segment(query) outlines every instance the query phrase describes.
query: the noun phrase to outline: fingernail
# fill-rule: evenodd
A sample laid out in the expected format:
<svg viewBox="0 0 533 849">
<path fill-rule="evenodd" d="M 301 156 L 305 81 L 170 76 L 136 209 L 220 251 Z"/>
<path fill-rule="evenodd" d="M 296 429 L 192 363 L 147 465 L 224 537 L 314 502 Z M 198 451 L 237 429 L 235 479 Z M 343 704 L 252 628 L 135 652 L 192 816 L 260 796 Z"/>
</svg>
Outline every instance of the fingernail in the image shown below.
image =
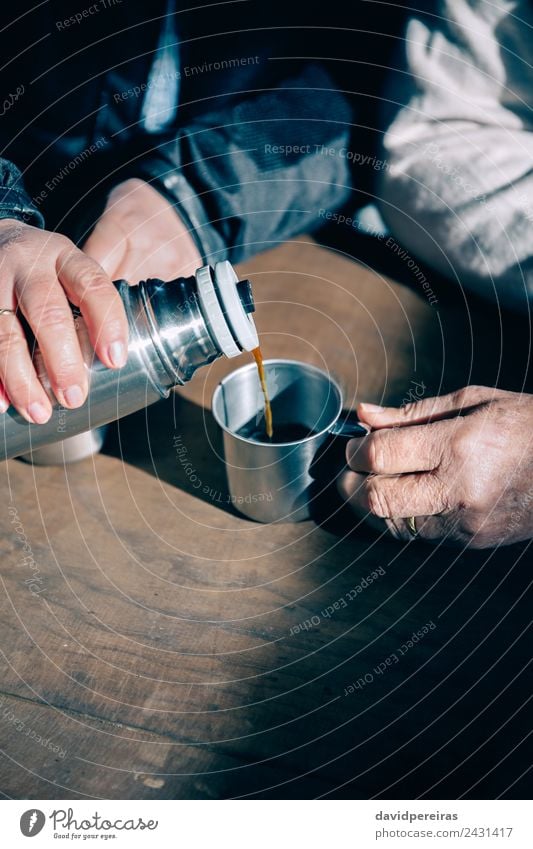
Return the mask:
<svg viewBox="0 0 533 849">
<path fill-rule="evenodd" d="M 44 405 L 38 402 L 34 402 L 28 406 L 28 413 L 30 417 L 34 422 L 39 424 L 43 424 L 47 422 L 50 417 L 51 413 Z"/>
<path fill-rule="evenodd" d="M 127 355 L 125 345 L 119 341 L 115 341 L 108 346 L 108 357 L 113 366 L 118 368 L 124 366 L 127 359 Z"/>
<path fill-rule="evenodd" d="M 76 385 L 73 385 L 64 390 L 64 397 L 66 402 L 69 407 L 78 407 L 82 405 L 84 400 L 84 394 L 80 386 Z"/>
<path fill-rule="evenodd" d="M 8 401 L 4 399 L 0 399 L 0 414 L 1 414 L 5 413 L 8 409 L 10 405 Z"/>
<path fill-rule="evenodd" d="M 359 432 L 355 432 L 350 435 L 350 441 L 354 440 L 357 441 L 368 436 L 371 432 L 370 427 L 363 424 L 359 424 L 359 428 L 360 428 Z"/>
<path fill-rule="evenodd" d="M 362 403 L 358 406 L 363 410 L 367 412 L 374 413 L 379 413 L 385 411 L 385 409 L 383 406 L 367 403 Z"/>
</svg>

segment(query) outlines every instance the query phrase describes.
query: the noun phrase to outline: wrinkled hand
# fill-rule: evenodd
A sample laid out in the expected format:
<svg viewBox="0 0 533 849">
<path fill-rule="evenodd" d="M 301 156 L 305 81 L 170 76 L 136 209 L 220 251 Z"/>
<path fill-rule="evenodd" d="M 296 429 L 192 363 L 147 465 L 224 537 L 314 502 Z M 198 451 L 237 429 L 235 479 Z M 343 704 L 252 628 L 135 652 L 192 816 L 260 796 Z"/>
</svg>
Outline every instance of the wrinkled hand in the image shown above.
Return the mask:
<svg viewBox="0 0 533 849">
<path fill-rule="evenodd" d="M 339 490 L 359 514 L 381 519 L 398 539 L 411 539 L 405 519 L 414 515 L 419 536 L 427 540 L 467 543 L 472 547 L 481 548 L 533 538 L 533 396 L 483 387 L 471 386 L 446 396 L 425 399 L 398 409 L 359 404 L 358 417 L 373 429 L 367 437 L 349 441 L 347 448 L 347 461 L 351 470 L 339 478 Z"/>
<path fill-rule="evenodd" d="M 118 185 L 110 194 L 105 208 L 83 248 L 84 252 L 102 265 L 112 279 L 123 279 L 134 284 L 144 279 L 155 278 L 170 280 L 180 276 L 190 276 L 203 262 L 193 239 L 174 207 L 154 188 L 142 180 L 133 178 Z"/>
<path fill-rule="evenodd" d="M 96 262 L 77 249 L 69 239 L 60 234 L 48 232 L 12 219 L 0 220 L 0 308 L 17 310 L 17 314 L 0 314 L 0 412 L 5 412 L 11 402 L 27 421 L 42 424 L 51 417 L 53 400 L 43 386 L 45 381 L 60 404 L 68 408 L 80 407 L 84 402 L 88 391 L 87 369 L 84 362 L 69 301 L 80 309 L 86 325 L 90 341 L 101 361 L 110 368 L 123 365 L 127 355 L 128 325 L 122 302 L 110 278 Z M 39 361 L 45 367 L 40 380 L 34 364 L 20 316 L 25 318 L 35 336 L 40 350 Z"/>
</svg>

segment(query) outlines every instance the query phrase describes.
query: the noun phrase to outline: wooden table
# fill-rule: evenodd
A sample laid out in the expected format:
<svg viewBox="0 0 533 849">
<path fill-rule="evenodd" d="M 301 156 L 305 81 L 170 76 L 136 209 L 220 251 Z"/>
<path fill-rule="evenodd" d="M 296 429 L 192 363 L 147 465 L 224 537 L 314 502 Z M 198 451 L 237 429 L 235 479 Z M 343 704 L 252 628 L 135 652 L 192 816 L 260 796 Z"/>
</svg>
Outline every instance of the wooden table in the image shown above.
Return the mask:
<svg viewBox="0 0 533 849">
<path fill-rule="evenodd" d="M 218 437 L 209 414 L 210 395 L 219 378 L 243 362 L 225 360 L 206 368 L 170 400 L 122 421 L 106 454 L 67 468 L 34 468 L 15 460 L 2 465 L 1 558 L 2 583 L 0 720 L 1 792 L 8 798 L 77 798 L 380 797 L 385 798 L 526 797 L 530 795 L 530 682 L 531 558 L 525 545 L 499 552 L 462 552 L 419 544 L 400 545 L 339 516 L 322 527 L 312 522 L 261 527 L 237 516 L 228 500 Z M 349 405 L 356 399 L 401 401 L 411 394 L 433 392 L 479 380 L 492 367 L 501 378 L 499 344 L 481 334 L 474 343 L 464 303 L 429 305 L 423 291 L 400 285 L 343 256 L 302 238 L 257 258 L 241 270 L 253 278 L 259 328 L 265 355 L 299 358 L 329 368 L 343 385 Z M 192 466 L 177 462 L 176 437 L 185 446 Z"/>
</svg>

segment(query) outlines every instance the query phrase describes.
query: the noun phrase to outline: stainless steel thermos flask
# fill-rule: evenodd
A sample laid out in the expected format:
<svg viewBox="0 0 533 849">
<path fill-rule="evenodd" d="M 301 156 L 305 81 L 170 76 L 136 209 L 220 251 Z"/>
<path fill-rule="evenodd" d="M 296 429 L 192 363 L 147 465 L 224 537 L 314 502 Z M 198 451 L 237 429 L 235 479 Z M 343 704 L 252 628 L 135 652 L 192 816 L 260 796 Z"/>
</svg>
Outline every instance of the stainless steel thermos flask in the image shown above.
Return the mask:
<svg viewBox="0 0 533 849">
<path fill-rule="evenodd" d="M 97 358 L 90 344 L 83 318 L 76 315 L 75 322 L 88 373 L 89 393 L 84 405 L 76 410 L 60 406 L 52 394 L 38 349 L 34 356 L 35 367 L 53 405 L 53 414 L 45 425 L 30 424 L 11 407 L 0 419 L 0 460 L 15 457 L 93 429 L 136 411 L 168 396 L 173 386 L 187 383 L 198 369 L 223 355 L 233 357 L 258 346 L 257 334 L 251 314 L 254 310 L 250 281 L 240 281 L 229 262 L 219 262 L 214 267 L 204 266 L 192 277 L 170 281 L 148 280 L 132 286 L 123 280 L 115 283 L 124 303 L 129 325 L 129 349 L 127 364 L 119 370 L 108 369 Z"/>
</svg>

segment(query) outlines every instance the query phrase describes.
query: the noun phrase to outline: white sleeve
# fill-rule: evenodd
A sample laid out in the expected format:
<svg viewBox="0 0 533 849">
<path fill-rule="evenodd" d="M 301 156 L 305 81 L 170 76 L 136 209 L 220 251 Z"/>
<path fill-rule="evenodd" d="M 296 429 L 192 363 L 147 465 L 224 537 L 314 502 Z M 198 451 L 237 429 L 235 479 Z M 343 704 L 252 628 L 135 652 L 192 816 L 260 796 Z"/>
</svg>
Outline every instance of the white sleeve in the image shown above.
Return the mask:
<svg viewBox="0 0 533 849">
<path fill-rule="evenodd" d="M 396 112 L 384 138 L 386 166 L 381 177 L 380 208 L 389 227 L 407 249 L 443 274 L 480 293 L 512 308 L 527 309 L 533 302 L 533 4 L 525 0 L 490 2 L 481 0 L 444 0 L 435 5 L 435 14 L 425 14 L 410 20 L 405 33 L 404 68 L 396 73 L 389 93 L 389 107 Z"/>
</svg>

